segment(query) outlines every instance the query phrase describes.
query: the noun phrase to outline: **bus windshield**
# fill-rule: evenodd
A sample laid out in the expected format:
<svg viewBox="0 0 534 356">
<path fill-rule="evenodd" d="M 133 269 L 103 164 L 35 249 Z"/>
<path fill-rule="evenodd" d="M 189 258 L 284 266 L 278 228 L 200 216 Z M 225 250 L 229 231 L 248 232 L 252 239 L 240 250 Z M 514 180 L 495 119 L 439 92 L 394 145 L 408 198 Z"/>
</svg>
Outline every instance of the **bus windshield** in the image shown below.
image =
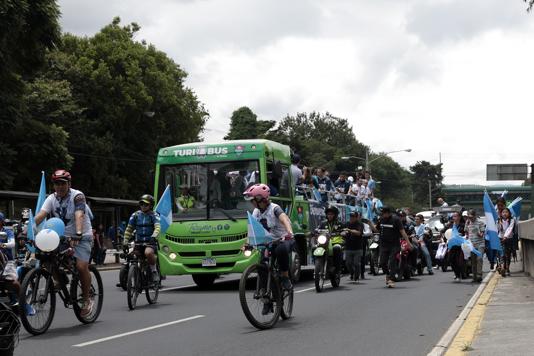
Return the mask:
<svg viewBox="0 0 534 356">
<path fill-rule="evenodd" d="M 164 187 L 170 184 L 173 195 L 173 220 L 179 221 L 186 220 L 210 220 L 247 218 L 247 211 L 252 209 L 251 204 L 244 200 L 242 193 L 250 186 L 260 181 L 258 161 L 234 161 L 232 162 L 198 163 L 190 164 L 162 165 L 160 175 Z"/>
</svg>

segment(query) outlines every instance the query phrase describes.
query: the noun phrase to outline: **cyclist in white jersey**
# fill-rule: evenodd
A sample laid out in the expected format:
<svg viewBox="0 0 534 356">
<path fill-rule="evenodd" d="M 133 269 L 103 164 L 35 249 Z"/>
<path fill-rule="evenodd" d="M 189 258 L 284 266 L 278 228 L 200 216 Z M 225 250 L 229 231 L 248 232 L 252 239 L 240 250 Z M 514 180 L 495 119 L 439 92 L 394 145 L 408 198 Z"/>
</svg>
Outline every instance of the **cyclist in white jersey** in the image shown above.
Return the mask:
<svg viewBox="0 0 534 356">
<path fill-rule="evenodd" d="M 65 231 L 64 235 L 70 239 L 70 243 L 74 250 L 74 255 L 76 258 L 76 267 L 79 273 L 80 277 L 82 293 L 84 301 L 81 310 L 81 316 L 84 317 L 91 313 L 94 305 L 93 301 L 90 297 L 91 276 L 89 270 L 89 263 L 93 238 L 91 222 L 89 217 L 86 213 L 88 208 L 86 204 L 85 195 L 80 191 L 71 188 L 71 176 L 69 172 L 65 170 L 56 170 L 52 176 L 52 180 L 55 193 L 48 196 L 43 204 L 42 208 L 35 217 L 35 222 L 38 226 L 48 214 L 62 219 L 65 224 Z"/>
<path fill-rule="evenodd" d="M 245 199 L 251 201 L 255 208 L 252 214 L 274 238 L 281 240 L 272 253 L 277 260 L 281 275 L 281 283 L 283 288 L 288 290 L 292 288 L 289 276 L 289 255 L 294 243 L 292 229 L 290 219 L 280 206 L 270 201 L 270 190 L 268 186 L 264 184 L 255 184 L 247 189 L 243 194 Z"/>
</svg>

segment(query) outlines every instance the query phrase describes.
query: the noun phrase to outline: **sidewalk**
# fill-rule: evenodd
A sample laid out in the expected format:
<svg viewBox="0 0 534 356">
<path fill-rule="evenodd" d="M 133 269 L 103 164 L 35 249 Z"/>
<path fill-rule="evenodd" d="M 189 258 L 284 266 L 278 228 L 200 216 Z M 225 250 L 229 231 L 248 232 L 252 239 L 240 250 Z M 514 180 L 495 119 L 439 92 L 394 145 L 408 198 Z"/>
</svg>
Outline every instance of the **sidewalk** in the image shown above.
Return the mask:
<svg viewBox="0 0 534 356">
<path fill-rule="evenodd" d="M 470 356 L 479 355 L 504 355 L 508 356 L 515 355 L 534 355 L 533 347 L 534 335 L 534 278 L 525 276 L 522 270 L 522 260 L 511 264 L 511 277 L 496 276 L 497 284 L 486 307 L 482 322 L 475 338 L 470 347 L 466 347 L 465 354 Z"/>
</svg>

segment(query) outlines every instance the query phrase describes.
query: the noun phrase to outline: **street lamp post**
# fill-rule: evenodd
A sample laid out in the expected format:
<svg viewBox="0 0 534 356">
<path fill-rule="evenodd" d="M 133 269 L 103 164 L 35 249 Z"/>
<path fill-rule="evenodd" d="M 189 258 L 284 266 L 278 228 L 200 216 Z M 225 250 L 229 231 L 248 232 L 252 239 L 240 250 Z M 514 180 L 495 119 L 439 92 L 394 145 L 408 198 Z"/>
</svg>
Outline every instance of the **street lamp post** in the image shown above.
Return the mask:
<svg viewBox="0 0 534 356">
<path fill-rule="evenodd" d="M 413 150 L 409 149 L 402 149 L 404 150 L 399 150 L 391 151 L 379 154 L 378 156 L 371 160 L 369 160 L 369 151 L 367 150 L 364 152 L 366 153 L 365 158 L 356 156 L 342 156 L 341 159 L 358 159 L 363 160 L 365 161 L 365 165 L 367 172 L 369 169 L 369 165 L 373 162 L 392 153 L 403 152 L 410 152 Z"/>
</svg>

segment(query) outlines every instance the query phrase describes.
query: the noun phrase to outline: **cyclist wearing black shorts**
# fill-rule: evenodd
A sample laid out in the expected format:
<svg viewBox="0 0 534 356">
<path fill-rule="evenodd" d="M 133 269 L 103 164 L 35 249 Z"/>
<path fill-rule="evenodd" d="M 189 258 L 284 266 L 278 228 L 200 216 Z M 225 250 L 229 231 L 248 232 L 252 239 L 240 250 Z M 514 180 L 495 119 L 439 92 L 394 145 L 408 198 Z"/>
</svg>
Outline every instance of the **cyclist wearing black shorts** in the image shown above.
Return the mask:
<svg viewBox="0 0 534 356">
<path fill-rule="evenodd" d="M 124 238 L 123 242 L 126 246 L 134 231 L 135 231 L 135 242 L 146 244 L 144 247 L 136 246 L 136 250 L 141 254 L 144 254 L 151 269 L 153 282 L 159 282 L 160 277 L 158 273 L 156 264 L 157 238 L 160 232 L 160 219 L 158 214 L 152 210 L 154 205 L 154 199 L 151 195 L 145 194 L 139 200 L 140 209 L 132 214 L 130 218 L 124 234 Z"/>
</svg>

